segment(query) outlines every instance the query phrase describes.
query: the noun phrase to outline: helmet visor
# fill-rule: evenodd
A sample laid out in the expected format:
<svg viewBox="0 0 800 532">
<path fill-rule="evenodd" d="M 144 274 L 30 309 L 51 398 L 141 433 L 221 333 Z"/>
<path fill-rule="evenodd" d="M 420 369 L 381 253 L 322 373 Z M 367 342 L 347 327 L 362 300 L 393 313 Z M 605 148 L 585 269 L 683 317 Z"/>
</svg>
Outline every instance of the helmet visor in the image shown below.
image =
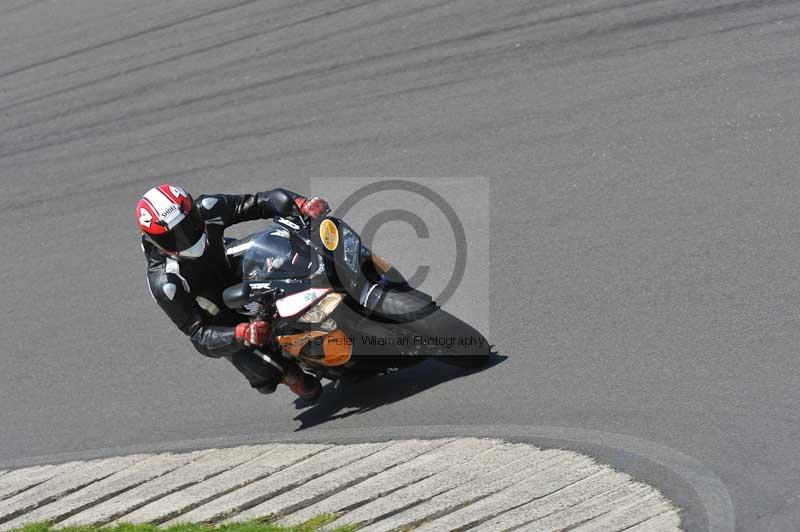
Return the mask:
<svg viewBox="0 0 800 532">
<path fill-rule="evenodd" d="M 197 206 L 193 205 L 191 209 L 177 225 L 167 232 L 161 235 L 149 235 L 156 245 L 169 253 L 178 253 L 190 249 L 198 243 L 205 233 L 205 224 L 201 217 Z"/>
</svg>

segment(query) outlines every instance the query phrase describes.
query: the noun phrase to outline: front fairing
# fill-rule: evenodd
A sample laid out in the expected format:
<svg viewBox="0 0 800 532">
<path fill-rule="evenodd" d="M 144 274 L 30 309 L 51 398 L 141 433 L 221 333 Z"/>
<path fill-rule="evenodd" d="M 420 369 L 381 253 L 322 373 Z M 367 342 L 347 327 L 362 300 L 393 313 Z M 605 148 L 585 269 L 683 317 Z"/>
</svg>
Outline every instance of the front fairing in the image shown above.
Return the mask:
<svg viewBox="0 0 800 532">
<path fill-rule="evenodd" d="M 370 294 L 379 294 L 384 290 L 377 290 L 391 285 L 392 281 L 385 276 L 385 270 L 378 268 L 369 249 L 361 243 L 361 239 L 358 233 L 341 219 L 331 217 L 327 217 L 313 223 L 308 237 L 323 257 L 327 277 L 332 285 L 348 294 L 347 304 L 360 312 L 369 312 L 369 304 Z"/>
<path fill-rule="evenodd" d="M 323 271 L 321 257 L 308 243 L 284 226 L 276 222 L 271 222 L 262 233 L 251 236 L 241 261 L 242 279 L 248 281 L 267 281 L 279 279 L 305 279 L 314 276 Z"/>
<path fill-rule="evenodd" d="M 360 307 L 366 302 L 366 297 L 375 286 L 383 284 L 382 273 L 376 269 L 369 250 L 363 245 L 357 232 L 339 218 L 328 217 L 301 226 L 279 218 L 270 222 L 263 231 L 229 244 L 228 255 L 239 263 L 243 281 L 277 291 L 284 297 L 310 287 L 325 286 L 347 294 L 348 306 Z"/>
</svg>

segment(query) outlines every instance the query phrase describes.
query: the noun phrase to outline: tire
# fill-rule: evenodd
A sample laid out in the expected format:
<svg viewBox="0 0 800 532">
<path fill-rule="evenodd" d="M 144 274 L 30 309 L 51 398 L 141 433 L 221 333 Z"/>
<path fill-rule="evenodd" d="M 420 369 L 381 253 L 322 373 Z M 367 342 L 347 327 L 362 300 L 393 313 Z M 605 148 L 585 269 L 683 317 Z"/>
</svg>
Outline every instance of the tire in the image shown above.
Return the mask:
<svg viewBox="0 0 800 532">
<path fill-rule="evenodd" d="M 463 339 L 466 345 L 452 347 L 444 350 L 440 349 L 436 353 L 431 355 L 434 359 L 447 364 L 468 369 L 474 369 L 484 367 L 491 361 L 491 347 L 487 339 L 473 327 L 456 317 L 439 308 L 427 318 L 427 325 L 444 337 L 458 341 Z"/>
<path fill-rule="evenodd" d="M 473 327 L 437 306 L 427 294 L 414 290 L 408 291 L 388 291 L 381 305 L 381 311 L 384 316 L 391 316 L 395 326 L 401 329 L 406 336 L 423 339 L 424 346 L 422 353 L 439 361 L 455 366 L 471 369 L 487 366 L 491 358 L 491 346 L 486 338 Z"/>
</svg>

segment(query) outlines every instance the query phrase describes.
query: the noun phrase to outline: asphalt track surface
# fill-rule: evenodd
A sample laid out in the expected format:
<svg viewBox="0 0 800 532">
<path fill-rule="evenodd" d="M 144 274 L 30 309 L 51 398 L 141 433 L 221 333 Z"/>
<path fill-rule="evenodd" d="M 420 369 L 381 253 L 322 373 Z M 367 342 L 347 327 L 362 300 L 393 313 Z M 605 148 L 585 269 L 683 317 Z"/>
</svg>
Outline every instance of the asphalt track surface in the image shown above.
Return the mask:
<svg viewBox="0 0 800 532">
<path fill-rule="evenodd" d="M 41 455 L 129 446 L 169 446 L 171 442 L 259 434 L 360 431 L 375 438 L 397 426 L 552 427 L 629 437 L 691 457 L 719 477 L 732 495 L 737 530 L 796 530 L 800 527 L 798 437 L 800 397 L 798 243 L 800 75 L 800 3 L 789 1 L 529 1 L 429 0 L 412 3 L 373 1 L 7 0 L 0 5 L 0 218 L 3 229 L 0 305 L 4 318 L 0 333 L 0 465 L 33 461 Z M 491 335 L 506 361 L 473 376 L 429 367 L 350 390 L 332 391 L 322 407 L 296 409 L 285 392 L 268 399 L 250 391 L 226 363 L 200 358 L 163 318 L 148 295 L 131 207 L 161 175 L 199 191 L 254 191 L 281 184 L 304 192 L 309 176 L 485 176 L 491 180 Z M 694 495 L 668 473 L 644 462 L 629 466 L 688 509 L 690 529 L 708 525 Z"/>
</svg>

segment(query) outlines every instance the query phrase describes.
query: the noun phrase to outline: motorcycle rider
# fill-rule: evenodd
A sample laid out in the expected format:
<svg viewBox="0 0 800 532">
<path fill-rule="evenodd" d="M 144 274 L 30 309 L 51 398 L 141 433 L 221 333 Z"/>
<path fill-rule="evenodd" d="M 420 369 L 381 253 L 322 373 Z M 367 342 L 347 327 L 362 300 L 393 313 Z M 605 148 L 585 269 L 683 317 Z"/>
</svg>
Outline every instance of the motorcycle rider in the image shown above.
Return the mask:
<svg viewBox="0 0 800 532">
<path fill-rule="evenodd" d="M 300 397 L 307 400 L 314 400 L 322 393 L 319 380 L 305 372 L 294 362 L 284 357 L 279 347 L 269 340 L 269 324 L 261 319 L 243 323 L 242 317 L 225 306 L 222 299 L 222 290 L 241 281 L 237 266 L 225 251 L 224 229 L 238 223 L 281 216 L 303 216 L 314 219 L 324 215 L 329 209 L 327 203 L 319 198 L 307 198 L 281 188 L 255 194 L 236 195 L 220 194 L 199 196 L 195 199 L 182 188 L 164 183 L 147 191 L 137 203 L 136 214 L 142 237 L 142 248 L 147 260 L 147 277 L 151 294 L 161 308 L 182 332 L 189 336 L 194 347 L 205 356 L 228 359 L 247 379 L 252 387 L 265 394 L 273 393 L 279 383 L 285 384 Z"/>
</svg>

